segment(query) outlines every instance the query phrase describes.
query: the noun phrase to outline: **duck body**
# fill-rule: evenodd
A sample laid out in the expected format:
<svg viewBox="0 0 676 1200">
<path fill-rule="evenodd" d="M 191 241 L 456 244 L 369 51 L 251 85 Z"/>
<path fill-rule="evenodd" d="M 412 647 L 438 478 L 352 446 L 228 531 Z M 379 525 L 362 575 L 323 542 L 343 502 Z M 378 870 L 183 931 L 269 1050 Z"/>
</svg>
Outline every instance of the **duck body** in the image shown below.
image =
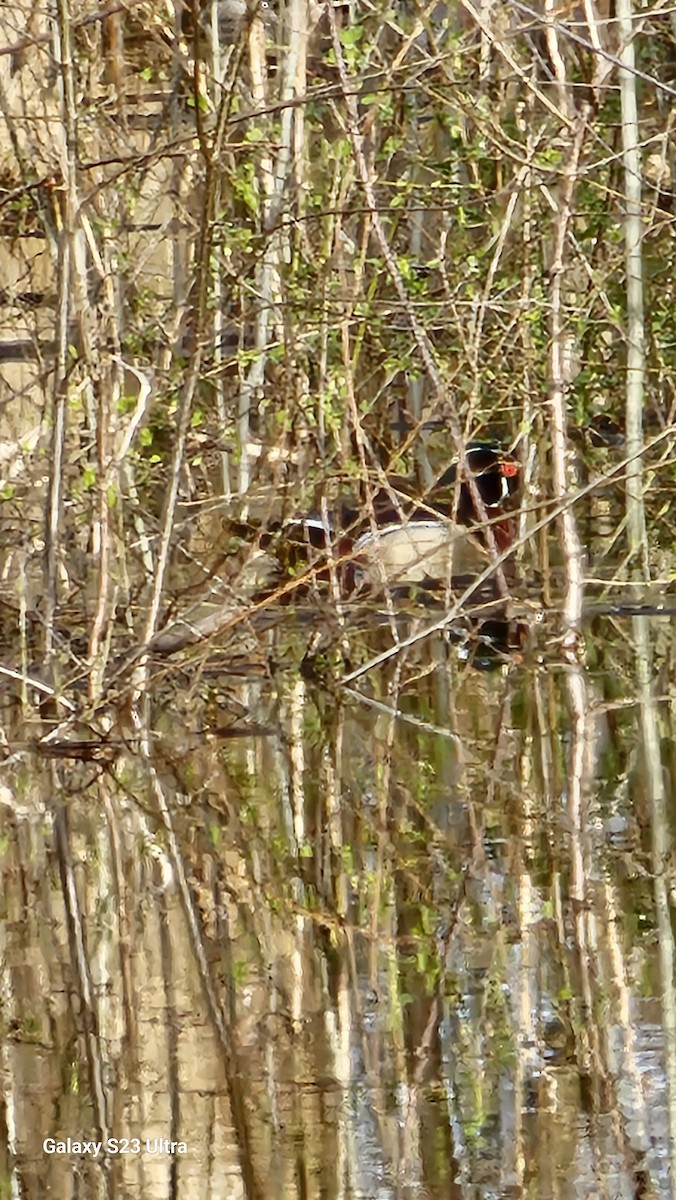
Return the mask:
<svg viewBox="0 0 676 1200">
<path fill-rule="evenodd" d="M 400 587 L 440 585 L 481 574 L 490 562 L 488 551 L 479 538 L 449 522 L 438 520 L 416 520 L 392 524 L 364 534 L 353 545 L 355 582 L 358 587 L 385 585 Z"/>
<path fill-rule="evenodd" d="M 409 480 L 393 479 L 357 508 L 345 507 L 330 521 L 317 516 L 295 518 L 258 536 L 261 549 L 274 552 L 280 565 L 292 574 L 310 567 L 316 582 L 329 578 L 328 556 L 333 559 L 342 587 L 347 593 L 390 586 L 448 586 L 452 581 L 467 580 L 484 572 L 491 560 L 483 514 L 479 514 L 467 476 L 472 475 L 500 553 L 508 549 L 512 539 L 512 522 L 503 511 L 518 487 L 518 464 L 512 456 L 485 442 L 470 442 L 465 453 L 466 477 L 460 477 L 457 462 L 445 470 L 431 487 L 421 494 Z"/>
<path fill-rule="evenodd" d="M 451 582 L 466 581 L 483 573 L 491 561 L 486 530 L 468 479 L 459 477 L 459 465 L 454 463 L 442 473 L 433 486 L 421 497 L 412 496 L 408 481 L 392 481 L 391 486 L 376 493 L 372 503 L 373 520 L 354 542 L 354 578 L 357 586 L 448 586 Z M 478 495 L 490 520 L 497 549 L 501 554 L 507 550 L 513 537 L 512 521 L 502 513 L 518 486 L 518 464 L 513 457 L 486 443 L 472 441 L 465 451 L 466 472 L 473 477 Z M 494 514 L 500 514 L 500 520 L 493 520 Z"/>
</svg>

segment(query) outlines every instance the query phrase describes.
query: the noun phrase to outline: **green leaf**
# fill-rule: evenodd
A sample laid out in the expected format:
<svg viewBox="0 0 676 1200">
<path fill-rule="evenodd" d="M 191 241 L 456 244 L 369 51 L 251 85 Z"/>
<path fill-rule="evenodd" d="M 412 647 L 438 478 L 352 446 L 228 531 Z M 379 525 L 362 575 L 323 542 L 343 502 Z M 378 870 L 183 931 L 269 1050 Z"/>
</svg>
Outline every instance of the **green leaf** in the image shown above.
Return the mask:
<svg viewBox="0 0 676 1200">
<path fill-rule="evenodd" d="M 340 31 L 339 40 L 344 49 L 348 49 L 356 46 L 362 38 L 364 30 L 359 26 L 356 25 Z"/>
</svg>

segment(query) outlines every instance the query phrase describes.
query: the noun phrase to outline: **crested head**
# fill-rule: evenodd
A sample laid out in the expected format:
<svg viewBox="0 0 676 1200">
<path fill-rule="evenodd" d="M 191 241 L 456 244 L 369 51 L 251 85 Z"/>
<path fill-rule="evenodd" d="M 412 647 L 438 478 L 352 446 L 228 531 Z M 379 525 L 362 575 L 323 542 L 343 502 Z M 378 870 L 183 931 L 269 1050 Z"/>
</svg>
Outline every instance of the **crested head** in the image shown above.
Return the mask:
<svg viewBox="0 0 676 1200">
<path fill-rule="evenodd" d="M 465 452 L 466 471 L 474 477 L 480 495 L 486 508 L 498 508 L 515 493 L 519 484 L 519 463 L 513 456 L 493 443 L 475 440 L 468 443 Z M 462 483 L 459 510 L 460 519 L 467 519 L 475 511 L 466 483 Z M 458 465 L 456 461 L 443 473 L 436 484 L 436 488 L 447 488 L 455 485 L 458 475 Z"/>
</svg>

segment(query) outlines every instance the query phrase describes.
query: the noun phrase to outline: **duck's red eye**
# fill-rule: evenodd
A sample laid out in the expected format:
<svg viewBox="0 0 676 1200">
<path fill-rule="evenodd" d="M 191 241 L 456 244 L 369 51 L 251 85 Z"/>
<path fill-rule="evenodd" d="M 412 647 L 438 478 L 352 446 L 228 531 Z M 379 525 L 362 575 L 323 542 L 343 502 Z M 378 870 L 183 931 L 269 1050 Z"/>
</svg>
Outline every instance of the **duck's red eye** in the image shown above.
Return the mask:
<svg viewBox="0 0 676 1200">
<path fill-rule="evenodd" d="M 507 478 L 514 477 L 518 474 L 519 469 L 518 464 L 511 462 L 502 462 L 499 469 L 502 476 Z"/>
</svg>

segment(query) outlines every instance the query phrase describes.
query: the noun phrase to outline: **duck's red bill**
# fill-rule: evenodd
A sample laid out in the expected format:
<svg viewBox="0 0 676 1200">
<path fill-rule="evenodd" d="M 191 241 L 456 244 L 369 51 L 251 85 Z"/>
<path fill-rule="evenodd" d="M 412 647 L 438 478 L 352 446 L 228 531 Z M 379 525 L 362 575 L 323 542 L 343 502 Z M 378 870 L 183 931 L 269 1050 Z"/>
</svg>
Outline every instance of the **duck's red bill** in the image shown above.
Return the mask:
<svg viewBox="0 0 676 1200">
<path fill-rule="evenodd" d="M 509 462 L 502 462 L 500 465 L 500 473 L 505 477 L 515 477 L 518 473 L 519 469 L 518 464 Z"/>
</svg>

